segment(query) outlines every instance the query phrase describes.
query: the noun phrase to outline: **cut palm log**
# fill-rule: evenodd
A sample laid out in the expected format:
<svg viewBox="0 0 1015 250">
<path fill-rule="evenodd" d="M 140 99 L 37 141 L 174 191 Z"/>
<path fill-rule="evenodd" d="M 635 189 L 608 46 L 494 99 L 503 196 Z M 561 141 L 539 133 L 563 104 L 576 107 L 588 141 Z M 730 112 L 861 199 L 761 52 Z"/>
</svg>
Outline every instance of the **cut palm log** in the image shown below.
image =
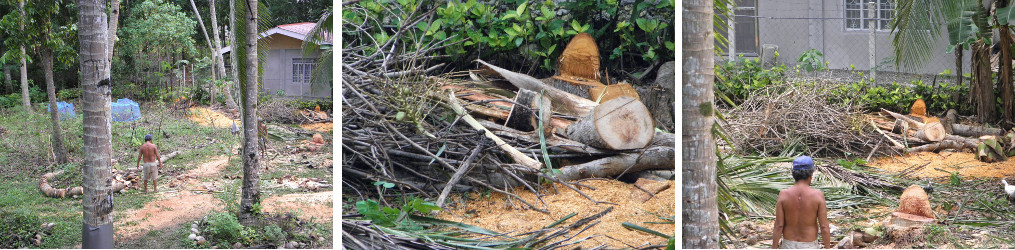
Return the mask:
<svg viewBox="0 0 1015 250">
<path fill-rule="evenodd" d="M 622 96 L 626 96 L 631 97 L 637 100 L 641 101 L 638 93 L 630 84 L 626 83 L 618 83 L 618 84 L 598 86 L 591 89 L 590 92 L 591 100 L 598 101 L 596 102 L 602 103 L 618 98 Z"/>
<path fill-rule="evenodd" d="M 980 161 L 991 163 L 989 162 L 1006 161 L 1007 159 L 1007 155 L 1003 148 L 998 141 L 996 137 L 990 136 L 983 139 L 986 139 L 977 146 L 977 156 Z"/>
<path fill-rule="evenodd" d="M 584 98 L 592 100 L 596 98 L 590 94 L 592 89 L 599 88 L 605 85 L 597 81 L 578 77 L 560 76 L 552 76 L 551 78 L 541 79 L 541 81 L 553 87 L 575 95 Z"/>
<path fill-rule="evenodd" d="M 923 116 L 927 116 L 926 107 L 925 102 L 921 99 L 917 99 L 913 104 L 911 107 L 910 114 L 912 115 Z"/>
<path fill-rule="evenodd" d="M 466 113 L 464 109 L 458 102 L 453 91 L 448 91 L 449 103 L 453 110 L 459 115 L 460 115 L 465 122 L 475 129 L 483 132 L 485 136 L 489 138 L 495 142 L 497 146 L 506 152 L 517 163 L 527 167 L 533 168 L 538 170 L 542 168 L 542 163 L 539 162 L 527 156 L 505 142 L 497 136 L 487 129 L 483 127 L 480 123 L 467 113 Z"/>
<path fill-rule="evenodd" d="M 544 129 L 550 128 L 550 112 L 543 112 L 543 116 L 540 118 L 538 110 L 551 110 L 552 106 L 549 97 L 529 90 L 521 89 L 516 96 L 515 103 L 510 111 L 505 125 L 523 131 L 533 131 L 538 128 L 540 123 L 544 123 Z"/>
<path fill-rule="evenodd" d="M 568 181 L 589 178 L 617 176 L 626 173 L 632 173 L 647 170 L 675 170 L 675 142 L 673 134 L 660 132 L 657 131 L 652 142 L 648 148 L 632 153 L 624 153 L 619 155 L 607 157 L 576 165 L 566 166 L 560 169 L 561 172 L 555 175 L 560 181 Z"/>
<path fill-rule="evenodd" d="M 973 140 L 944 140 L 934 143 L 927 144 L 920 146 L 911 148 L 908 152 L 934 152 L 946 149 L 962 150 L 976 148 L 978 145 L 974 142 L 969 142 Z"/>
<path fill-rule="evenodd" d="M 943 140 L 947 133 L 944 128 L 942 124 L 938 122 L 933 122 L 927 124 L 921 128 L 915 133 L 915 137 L 927 141 L 937 142 Z"/>
<path fill-rule="evenodd" d="M 39 189 L 45 196 L 53 198 L 64 198 L 68 196 L 83 195 L 83 187 L 54 188 L 49 184 L 49 180 L 63 172 L 63 170 L 44 174 L 39 181 Z M 126 181 L 115 180 L 115 177 L 111 187 L 112 192 L 119 192 L 128 186 Z M 161 162 L 165 162 L 179 155 L 179 151 L 175 151 L 160 157 Z M 141 171 L 136 168 L 128 168 L 124 170 L 117 170 L 127 173 L 128 175 L 132 172 Z"/>
<path fill-rule="evenodd" d="M 495 74 L 505 79 L 518 88 L 530 90 L 539 93 L 542 91 L 551 98 L 554 104 L 555 111 L 570 115 L 579 116 L 583 116 L 589 113 L 598 104 L 590 100 L 571 94 L 548 85 L 537 79 L 527 75 L 513 72 L 493 65 L 481 60 L 475 60 L 486 67 L 491 71 L 482 71 L 482 73 Z"/>
<path fill-rule="evenodd" d="M 654 131 L 652 117 L 646 107 L 640 101 L 624 96 L 604 103 L 594 108 L 590 113 L 567 128 L 566 134 L 568 138 L 595 147 L 618 150 L 642 148 L 651 142 Z"/>
<path fill-rule="evenodd" d="M 973 126 L 961 124 L 952 124 L 951 126 L 953 134 L 962 136 L 971 137 L 978 137 L 987 135 L 991 135 L 998 136 L 1002 135 L 1004 131 L 998 128 L 990 128 L 979 126 Z"/>
</svg>

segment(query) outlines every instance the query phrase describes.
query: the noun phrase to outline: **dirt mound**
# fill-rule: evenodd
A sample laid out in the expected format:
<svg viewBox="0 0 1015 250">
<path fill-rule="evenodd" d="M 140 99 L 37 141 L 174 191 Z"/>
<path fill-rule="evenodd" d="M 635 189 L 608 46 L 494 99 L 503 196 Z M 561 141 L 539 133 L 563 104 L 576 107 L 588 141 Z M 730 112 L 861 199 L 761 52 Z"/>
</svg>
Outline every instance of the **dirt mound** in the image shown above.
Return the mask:
<svg viewBox="0 0 1015 250">
<path fill-rule="evenodd" d="M 548 187 L 548 194 L 542 197 L 547 206 L 548 214 L 529 209 L 523 204 L 517 201 L 512 202 L 518 209 L 509 208 L 504 194 L 494 193 L 487 197 L 474 193 L 468 195 L 468 202 L 449 209 L 439 216 L 443 219 L 456 221 L 512 235 L 540 229 L 572 213 L 578 214 L 561 224 L 567 225 L 613 207 L 613 211 L 600 218 L 600 222 L 572 239 L 574 240 L 592 236 L 597 236 L 577 244 L 583 248 L 592 248 L 605 243 L 608 248 L 638 247 L 648 244 L 665 244 L 665 239 L 639 231 L 626 229 L 622 226 L 622 222 L 628 222 L 669 235 L 675 235 L 675 223 L 653 224 L 644 222 L 663 222 L 659 217 L 674 218 L 675 196 L 674 182 L 670 181 L 670 188 L 663 190 L 643 204 L 632 198 L 632 191 L 637 189 L 634 185 L 612 180 L 591 180 L 580 182 L 596 189 L 579 188 L 582 192 L 599 201 L 615 203 L 618 205 L 606 204 L 596 204 L 570 189 L 558 184 L 556 188 L 560 193 L 553 194 L 553 189 Z M 515 189 L 514 193 L 536 206 L 542 207 L 535 194 L 523 189 Z M 581 228 L 568 232 L 569 236 L 578 232 Z"/>
<path fill-rule="evenodd" d="M 301 219 L 309 220 L 311 218 L 316 218 L 317 220 L 332 221 L 333 216 L 332 201 L 332 190 L 326 192 L 289 194 L 285 195 L 269 197 L 263 200 L 262 204 L 265 212 L 284 212 L 290 210 L 297 210 Z"/>
<path fill-rule="evenodd" d="M 943 152 L 939 153 L 925 152 L 911 153 L 905 156 L 883 157 L 874 160 L 867 165 L 884 170 L 892 174 L 901 173 L 906 173 L 907 176 L 927 178 L 947 177 L 952 172 L 958 172 L 960 176 L 971 177 L 979 177 L 1002 178 L 1015 172 L 1015 158 L 1010 158 L 1008 161 L 989 163 L 978 161 L 974 153 L 960 152 Z"/>
<path fill-rule="evenodd" d="M 241 121 L 232 119 L 216 111 L 210 109 L 206 107 L 192 107 L 188 109 L 188 119 L 200 125 L 205 126 L 215 127 L 222 128 L 230 128 L 235 120 L 237 127 L 242 125 Z"/>
</svg>

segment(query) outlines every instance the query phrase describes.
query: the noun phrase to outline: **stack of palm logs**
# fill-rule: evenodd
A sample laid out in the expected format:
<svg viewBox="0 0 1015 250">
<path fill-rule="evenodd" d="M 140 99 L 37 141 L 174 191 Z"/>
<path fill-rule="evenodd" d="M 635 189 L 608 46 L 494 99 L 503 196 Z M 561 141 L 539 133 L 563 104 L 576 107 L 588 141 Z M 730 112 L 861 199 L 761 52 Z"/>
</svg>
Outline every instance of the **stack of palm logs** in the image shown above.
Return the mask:
<svg viewBox="0 0 1015 250">
<path fill-rule="evenodd" d="M 875 129 L 890 141 L 895 149 L 911 152 L 936 152 L 947 149 L 963 151 L 968 150 L 976 151 L 978 160 L 985 162 L 1004 161 L 1015 152 L 1011 149 L 1015 146 L 1015 133 L 1006 133 L 1002 129 L 968 125 L 958 123 L 958 114 L 953 110 L 947 111 L 944 118 L 929 116 L 926 112 L 926 104 L 921 98 L 912 105 L 910 114 L 902 114 L 883 110 L 872 118 L 871 122 Z"/>
<path fill-rule="evenodd" d="M 501 136 L 528 142 L 545 143 L 547 147 L 560 147 L 579 154 L 605 154 L 610 156 L 564 167 L 557 177 L 563 180 L 610 176 L 650 169 L 675 169 L 674 142 L 673 134 L 655 132 L 652 115 L 629 84 L 623 83 L 605 85 L 600 81 L 598 48 L 589 34 L 579 34 L 572 39 L 559 59 L 558 74 L 549 78 L 540 79 L 507 70 L 480 60 L 481 69 L 469 72 L 474 81 L 460 82 L 442 82 L 442 90 L 454 92 L 448 95 L 448 104 L 474 128 L 483 132 L 513 159 L 517 163 L 535 169 L 543 169 L 543 163 L 524 154 L 502 141 Z M 484 119 L 476 119 L 471 116 L 476 115 Z"/>
<path fill-rule="evenodd" d="M 53 198 L 64 198 L 69 196 L 75 198 L 83 193 L 83 188 L 79 186 L 78 187 L 56 188 L 49 183 L 49 180 L 63 173 L 63 170 L 57 170 L 59 171 L 47 173 L 40 177 L 39 182 L 39 189 L 45 196 Z M 140 169 L 130 168 L 131 169 L 119 170 L 114 169 L 112 173 L 112 192 L 124 192 L 129 188 L 138 186 L 143 182 Z M 174 151 L 159 158 L 163 162 L 167 161 L 179 155 L 179 151 Z"/>
</svg>

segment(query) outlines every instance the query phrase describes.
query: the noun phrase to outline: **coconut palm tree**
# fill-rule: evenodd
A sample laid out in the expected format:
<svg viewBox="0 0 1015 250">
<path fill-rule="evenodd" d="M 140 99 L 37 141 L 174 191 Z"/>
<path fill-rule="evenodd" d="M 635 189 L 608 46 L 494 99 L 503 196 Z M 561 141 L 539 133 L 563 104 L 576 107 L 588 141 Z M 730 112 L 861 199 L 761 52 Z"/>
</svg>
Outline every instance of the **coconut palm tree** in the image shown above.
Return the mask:
<svg viewBox="0 0 1015 250">
<path fill-rule="evenodd" d="M 682 190 L 683 248 L 719 248 L 719 220 L 716 196 L 716 159 L 714 142 L 711 135 L 713 124 L 714 100 L 713 87 L 714 74 L 713 59 L 714 54 L 713 17 L 713 0 L 683 0 L 683 7 L 683 82 L 684 87 L 682 104 L 683 114 L 683 137 L 682 174 L 683 186 Z"/>
<path fill-rule="evenodd" d="M 78 5 L 79 11 L 78 38 L 80 43 L 79 58 L 81 74 L 82 98 L 84 145 L 85 154 L 83 172 L 83 184 L 84 192 L 82 201 L 83 213 L 82 248 L 113 248 L 113 238 L 112 217 L 113 207 L 111 183 L 111 162 L 112 146 L 111 142 L 110 83 L 107 74 L 108 69 L 107 44 L 107 20 L 105 12 L 106 0 L 79 0 Z"/>
<path fill-rule="evenodd" d="M 258 0 L 244 0 L 242 1 L 232 1 L 233 13 L 240 15 L 244 18 L 238 18 L 234 14 L 233 21 L 237 24 L 233 28 L 234 39 L 232 43 L 234 48 L 232 53 L 238 57 L 243 54 L 243 60 L 235 60 L 237 66 L 235 71 L 242 71 L 238 79 L 242 93 L 242 100 L 243 142 L 243 164 L 244 174 L 241 187 L 240 213 L 238 218 L 244 225 L 250 225 L 256 222 L 256 211 L 260 201 L 259 178 L 259 161 L 261 153 L 258 147 L 257 112 L 258 86 L 259 72 L 258 68 L 259 58 L 258 27 L 259 23 L 258 8 Z"/>
<path fill-rule="evenodd" d="M 978 118 L 983 122 L 993 122 L 998 115 L 994 104 L 995 98 L 990 66 L 990 43 L 992 28 L 987 21 L 991 17 L 988 7 L 993 1 L 982 2 L 977 0 L 897 0 L 896 5 L 896 13 L 892 22 L 892 44 L 895 54 L 896 66 L 905 69 L 915 69 L 923 65 L 936 49 L 932 46 L 941 33 L 941 24 L 944 23 L 948 32 L 949 44 L 945 51 L 949 52 L 956 51 L 956 55 L 961 57 L 961 50 L 971 49 L 971 69 L 974 81 L 970 86 L 970 102 L 976 105 Z M 1015 103 L 1015 95 L 1012 88 L 1006 86 L 1001 89 L 1009 93 L 1002 93 L 1002 96 L 1009 95 L 1008 107 Z M 1011 84 L 1011 66 L 1000 69 L 1002 78 Z M 1001 45 L 1002 55 L 1010 55 L 1010 48 Z M 961 67 L 959 69 L 956 77 L 961 78 Z M 999 3 L 998 7 L 1005 7 L 1007 3 Z M 956 64 L 961 66 L 959 57 Z"/>
</svg>

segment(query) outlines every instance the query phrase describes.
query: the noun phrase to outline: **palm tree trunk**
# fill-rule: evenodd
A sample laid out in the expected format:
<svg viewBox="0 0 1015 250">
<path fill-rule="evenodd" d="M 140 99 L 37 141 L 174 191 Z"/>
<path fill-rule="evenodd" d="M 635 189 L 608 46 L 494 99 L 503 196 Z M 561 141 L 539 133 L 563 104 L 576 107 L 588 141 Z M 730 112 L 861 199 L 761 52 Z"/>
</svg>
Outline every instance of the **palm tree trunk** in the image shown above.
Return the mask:
<svg viewBox="0 0 1015 250">
<path fill-rule="evenodd" d="M 111 65 L 106 68 L 111 69 L 107 71 L 107 78 L 111 78 L 110 74 L 111 74 L 112 63 L 114 52 L 116 33 L 118 29 L 118 20 L 120 8 L 120 0 L 112 0 L 111 5 L 109 12 L 110 12 L 108 27 L 108 31 L 107 35 L 108 39 L 107 43 L 108 47 L 107 54 L 108 63 Z"/>
<path fill-rule="evenodd" d="M 4 81 L 6 83 L 7 87 L 7 92 L 9 93 L 13 93 L 14 91 L 14 83 L 12 80 L 11 75 L 10 68 L 3 65 L 0 65 L 0 67 L 3 67 Z"/>
<path fill-rule="evenodd" d="M 989 53 L 991 47 L 981 39 L 973 46 L 973 52 L 972 57 L 974 61 L 972 66 L 972 70 L 974 74 L 975 88 L 973 93 L 975 97 L 978 117 L 980 122 L 993 122 L 997 120 L 997 115 L 995 103 L 996 99 L 994 92 L 994 84 L 992 78 Z"/>
<path fill-rule="evenodd" d="M 80 42 L 79 57 L 81 77 L 84 144 L 83 184 L 84 192 L 82 201 L 83 213 L 82 248 L 112 248 L 113 218 L 112 217 L 113 207 L 111 183 L 111 158 L 112 150 L 111 137 L 110 88 L 111 84 L 108 78 L 104 78 L 109 70 L 107 60 L 107 19 L 105 14 L 106 0 L 79 0 L 79 24 L 78 38 Z"/>
<path fill-rule="evenodd" d="M 962 61 L 964 49 L 963 51 L 962 46 L 956 46 L 955 51 L 955 62 L 957 71 L 956 72 L 955 86 L 961 86 L 963 82 L 963 61 Z"/>
<path fill-rule="evenodd" d="M 32 111 L 27 75 L 27 63 L 26 56 L 27 58 L 26 50 L 23 44 L 20 48 L 21 59 L 20 62 L 20 76 L 22 99 L 22 103 L 27 111 Z M 24 6 L 24 0 L 19 0 L 18 2 L 20 15 L 25 17 Z M 25 29 L 24 24 L 25 20 L 21 20 L 20 27 L 22 31 Z"/>
<path fill-rule="evenodd" d="M 240 203 L 241 211 L 239 218 L 240 222 L 246 225 L 250 225 L 256 222 L 255 206 L 259 206 L 260 196 L 258 183 L 259 179 L 259 164 L 260 154 L 257 142 L 258 133 L 257 128 L 257 120 L 258 62 L 258 10 L 257 0 L 246 0 L 240 4 L 236 4 L 236 13 L 244 13 L 244 19 L 235 21 L 242 24 L 246 27 L 242 42 L 239 35 L 233 44 L 238 45 L 242 44 L 244 48 L 245 67 L 237 67 L 236 70 L 244 70 L 245 77 L 240 80 L 243 91 L 243 107 L 242 112 L 244 136 L 243 145 L 243 157 L 244 174 L 241 189 L 241 199 Z M 239 53 L 235 49 L 233 53 Z"/>
<path fill-rule="evenodd" d="M 52 123 L 52 147 L 55 159 L 58 164 L 64 164 L 68 162 L 68 158 L 62 135 L 62 130 L 56 96 L 56 89 L 53 78 L 53 57 L 52 52 L 47 46 L 42 46 L 40 51 L 47 89 L 47 94 L 49 105 L 50 116 Z M 44 41 L 48 40 L 48 31 L 43 32 Z"/>
<path fill-rule="evenodd" d="M 714 39 L 712 19 L 714 10 L 712 0 L 683 0 L 683 79 L 684 88 L 682 105 L 683 113 L 683 137 L 682 174 L 683 186 L 682 190 L 683 248 L 718 248 L 719 231 L 716 172 L 716 155 L 711 130 L 713 125 L 714 95 L 713 91 L 714 69 L 713 55 Z"/>
<path fill-rule="evenodd" d="M 217 18 L 217 12 L 215 4 L 216 0 L 209 0 L 211 19 L 213 40 L 215 48 L 213 51 L 214 55 L 217 59 L 215 64 L 217 75 L 227 83 L 223 91 L 226 97 L 226 108 L 234 110 L 239 110 L 239 109 L 231 93 L 233 80 L 229 80 L 226 76 L 224 65 L 224 60 L 221 54 L 219 54 L 217 50 L 221 47 Z"/>
<path fill-rule="evenodd" d="M 237 25 L 238 24 L 236 16 L 235 0 L 230 0 L 229 3 L 230 8 L 229 19 L 230 17 L 229 23 L 230 31 L 226 35 L 227 39 L 230 39 L 230 44 L 231 48 L 230 57 L 232 69 L 231 74 L 233 84 L 227 87 L 239 86 L 241 66 L 240 68 L 240 56 L 237 51 L 239 50 L 237 41 L 238 41 L 236 33 L 242 31 Z M 241 97 L 244 90 L 240 89 Z"/>
<path fill-rule="evenodd" d="M 1012 42 L 1010 26 L 1006 25 L 999 26 L 1000 34 L 999 77 L 998 85 L 1002 101 L 1002 112 L 1005 122 L 1004 127 L 1010 127 L 1015 121 L 1015 86 L 1013 86 L 1013 78 L 1011 48 Z"/>
</svg>

